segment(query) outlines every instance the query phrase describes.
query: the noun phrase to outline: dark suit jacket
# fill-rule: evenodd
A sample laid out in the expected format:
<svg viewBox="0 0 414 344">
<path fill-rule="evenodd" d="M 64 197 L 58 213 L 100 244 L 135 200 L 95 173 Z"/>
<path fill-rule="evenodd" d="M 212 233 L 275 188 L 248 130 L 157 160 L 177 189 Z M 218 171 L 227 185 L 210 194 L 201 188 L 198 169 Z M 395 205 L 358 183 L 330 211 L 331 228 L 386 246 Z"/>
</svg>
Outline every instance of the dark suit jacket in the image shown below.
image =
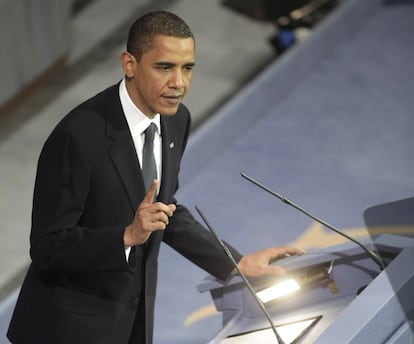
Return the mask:
<svg viewBox="0 0 414 344">
<path fill-rule="evenodd" d="M 233 268 L 210 234 L 197 223 L 186 208 L 179 205 L 166 230 L 154 232 L 145 245 L 134 247 L 128 263 L 126 259 L 123 242 L 124 228 L 132 222 L 136 210 L 145 195 L 144 185 L 139 162 L 121 105 L 118 93 L 118 85 L 114 85 L 75 108 L 58 124 L 45 143 L 39 159 L 34 194 L 31 237 L 31 264 L 22 287 L 9 329 L 8 336 L 13 343 L 69 344 L 127 343 L 132 332 L 145 324 L 146 342 L 152 343 L 154 305 L 157 275 L 157 258 L 161 241 L 165 242 L 193 262 L 217 277 L 225 279 Z M 175 116 L 161 116 L 162 136 L 162 182 L 158 200 L 167 203 L 176 203 L 174 196 L 177 189 L 180 164 L 190 130 L 190 116 L 185 106 L 181 105 Z M 233 249 L 237 260 L 242 257 Z"/>
</svg>

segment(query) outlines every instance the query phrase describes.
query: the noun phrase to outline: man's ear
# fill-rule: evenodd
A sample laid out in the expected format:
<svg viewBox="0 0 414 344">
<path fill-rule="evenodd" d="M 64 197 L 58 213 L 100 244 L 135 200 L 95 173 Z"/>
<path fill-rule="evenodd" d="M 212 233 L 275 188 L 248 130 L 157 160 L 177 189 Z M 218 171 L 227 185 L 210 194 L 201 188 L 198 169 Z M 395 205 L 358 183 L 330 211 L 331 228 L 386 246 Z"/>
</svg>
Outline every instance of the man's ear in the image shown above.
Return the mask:
<svg viewBox="0 0 414 344">
<path fill-rule="evenodd" d="M 124 51 L 121 55 L 120 57 L 122 69 L 123 69 L 126 77 L 128 78 L 132 78 L 134 75 L 134 66 L 136 62 L 136 60 L 134 56 L 128 52 L 126 51 Z"/>
</svg>

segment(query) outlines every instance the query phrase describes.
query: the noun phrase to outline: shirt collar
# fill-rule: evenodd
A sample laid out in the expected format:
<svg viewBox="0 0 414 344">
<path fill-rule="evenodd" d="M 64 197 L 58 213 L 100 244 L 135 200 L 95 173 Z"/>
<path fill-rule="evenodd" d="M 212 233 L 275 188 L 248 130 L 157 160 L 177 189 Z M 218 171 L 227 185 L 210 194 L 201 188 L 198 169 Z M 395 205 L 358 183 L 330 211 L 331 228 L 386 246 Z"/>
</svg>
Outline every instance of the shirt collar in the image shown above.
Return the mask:
<svg viewBox="0 0 414 344">
<path fill-rule="evenodd" d="M 151 124 L 149 123 L 154 123 L 157 127 L 157 131 L 160 135 L 161 131 L 160 120 L 160 116 L 161 115 L 157 114 L 151 119 L 144 114 L 133 102 L 128 94 L 125 82 L 125 79 L 123 79 L 120 84 L 119 89 L 119 93 L 120 99 L 125 116 L 129 126 L 130 130 L 135 132 L 140 133 L 144 132 L 146 128 Z"/>
</svg>

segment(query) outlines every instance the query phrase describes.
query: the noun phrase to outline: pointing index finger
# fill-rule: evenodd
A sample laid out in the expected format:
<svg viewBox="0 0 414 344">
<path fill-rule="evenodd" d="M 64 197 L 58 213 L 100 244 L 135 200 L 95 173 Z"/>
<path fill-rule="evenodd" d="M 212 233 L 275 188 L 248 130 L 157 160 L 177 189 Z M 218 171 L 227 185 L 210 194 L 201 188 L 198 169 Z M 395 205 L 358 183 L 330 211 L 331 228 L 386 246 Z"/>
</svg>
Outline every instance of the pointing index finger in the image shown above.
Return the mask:
<svg viewBox="0 0 414 344">
<path fill-rule="evenodd" d="M 158 186 L 158 182 L 155 178 L 150 188 L 146 194 L 144 199 L 143 202 L 147 204 L 152 204 L 155 198 L 156 192 Z"/>
</svg>

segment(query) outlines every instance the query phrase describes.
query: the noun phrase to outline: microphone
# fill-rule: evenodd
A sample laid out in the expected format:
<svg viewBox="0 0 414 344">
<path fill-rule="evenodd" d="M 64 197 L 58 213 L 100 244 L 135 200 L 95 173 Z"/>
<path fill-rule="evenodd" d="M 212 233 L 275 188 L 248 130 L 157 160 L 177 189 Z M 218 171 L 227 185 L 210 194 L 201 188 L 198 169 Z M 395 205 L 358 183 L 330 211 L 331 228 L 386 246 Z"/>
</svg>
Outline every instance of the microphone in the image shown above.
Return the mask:
<svg viewBox="0 0 414 344">
<path fill-rule="evenodd" d="M 269 188 L 265 186 L 256 180 L 242 172 L 241 171 L 241 176 L 252 183 L 271 194 L 279 199 L 283 202 L 295 208 L 309 217 L 342 236 L 356 244 L 364 250 L 368 255 L 379 267 L 381 271 L 385 269 L 385 266 L 380 256 L 374 252 L 370 250 L 365 246 L 361 243 L 355 239 L 349 236 L 337 228 L 333 226 L 319 218 L 311 214 L 290 200 L 286 197 L 277 193 Z"/>
<path fill-rule="evenodd" d="M 257 295 L 255 291 L 244 274 L 240 269 L 232 254 L 228 248 L 220 238 L 216 232 L 212 227 L 200 208 L 196 204 L 195 208 L 206 225 L 216 240 L 222 248 L 230 260 L 241 277 L 244 283 L 258 305 L 269 322 L 277 340 L 277 344 L 286 344 L 279 335 L 273 322 L 263 303 Z"/>
</svg>

